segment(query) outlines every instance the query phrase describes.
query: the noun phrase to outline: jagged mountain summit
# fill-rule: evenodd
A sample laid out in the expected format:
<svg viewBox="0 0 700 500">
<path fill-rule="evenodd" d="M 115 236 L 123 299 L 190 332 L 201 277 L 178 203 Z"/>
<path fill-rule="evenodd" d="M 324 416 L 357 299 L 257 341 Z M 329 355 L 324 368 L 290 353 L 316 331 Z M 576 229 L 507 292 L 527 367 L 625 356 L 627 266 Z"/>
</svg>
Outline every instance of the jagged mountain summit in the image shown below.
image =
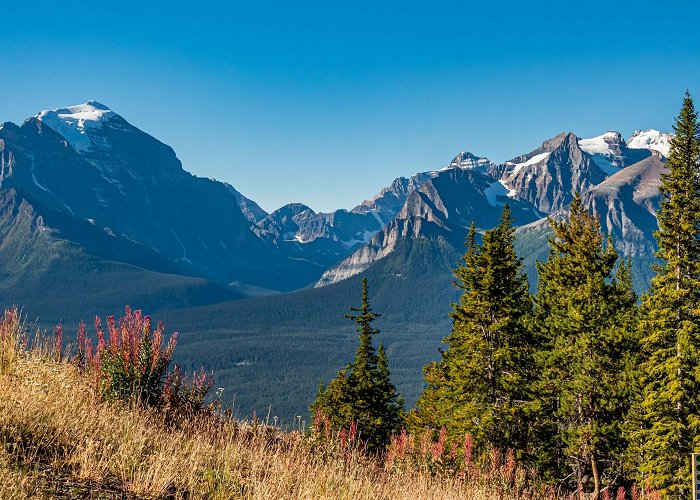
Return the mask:
<svg viewBox="0 0 700 500">
<path fill-rule="evenodd" d="M 539 218 L 539 214 L 528 204 L 512 198 L 510 192 L 505 190 L 501 182 L 482 173 L 477 169 L 450 168 L 443 170 L 409 194 L 400 212 L 378 233 L 365 245 L 339 264 L 326 271 L 315 286 L 323 286 L 343 280 L 365 270 L 373 263 L 392 253 L 401 240 L 420 238 L 438 238 L 457 248 L 463 241 L 467 227 L 473 219 L 478 227 L 486 229 L 497 224 L 504 203 L 508 202 L 512 207 L 515 219 L 520 225 Z"/>
<path fill-rule="evenodd" d="M 538 148 L 527 154 L 519 156 L 498 167 L 501 172 L 500 179 L 505 187 L 511 191 L 513 198 L 529 203 L 541 213 L 548 213 L 561 209 L 570 202 L 575 192 L 582 192 L 604 180 L 607 175 L 590 154 L 583 151 L 579 145 L 579 139 L 568 131 L 546 141 Z"/>
<path fill-rule="evenodd" d="M 311 261 L 326 268 L 338 262 L 369 241 L 386 227 L 396 217 L 412 193 L 428 182 L 446 171 L 457 170 L 473 171 L 485 175 L 494 166 L 491 161 L 468 152 L 461 152 L 442 169 L 420 172 L 409 177 L 399 177 L 369 200 L 364 201 L 350 211 L 342 209 L 329 213 L 315 212 L 308 206 L 299 203 L 287 204 L 258 222 L 255 231 L 261 238 L 275 246 L 286 255 Z M 487 191 L 487 195 L 494 199 L 504 193 L 500 185 Z"/>
<path fill-rule="evenodd" d="M 460 152 L 451 162 L 441 169 L 420 172 L 408 177 L 399 177 L 372 198 L 364 201 L 353 209 L 352 212 L 359 213 L 374 213 L 384 226 L 400 211 L 409 194 L 432 178 L 438 176 L 440 172 L 456 168 L 477 171 L 485 174 L 495 165 L 486 158 L 477 156 L 468 152 Z"/>
</svg>

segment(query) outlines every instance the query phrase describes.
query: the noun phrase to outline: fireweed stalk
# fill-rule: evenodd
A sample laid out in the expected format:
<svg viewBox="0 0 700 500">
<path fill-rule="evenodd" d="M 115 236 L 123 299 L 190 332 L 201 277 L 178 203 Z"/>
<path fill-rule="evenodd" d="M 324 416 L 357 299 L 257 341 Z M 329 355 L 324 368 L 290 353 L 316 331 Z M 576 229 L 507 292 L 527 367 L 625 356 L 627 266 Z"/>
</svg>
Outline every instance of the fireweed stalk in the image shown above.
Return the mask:
<svg viewBox="0 0 700 500">
<path fill-rule="evenodd" d="M 165 344 L 165 325 L 160 321 L 153 330 L 150 316 L 126 306 L 124 316 L 117 321 L 114 316 L 109 316 L 106 321 L 107 331 L 105 335 L 101 317 L 95 317 L 94 324 L 97 345 L 95 351 L 87 335 L 84 321 L 79 325 L 77 339 L 77 361 L 80 367 L 91 379 L 97 394 L 102 399 L 127 401 L 135 398 L 144 405 L 166 407 L 172 411 L 186 411 L 190 413 L 199 411 L 213 383 L 213 378 L 202 369 L 188 379 L 177 364 L 171 373 L 167 373 L 177 341 L 177 332 L 173 333 Z"/>
</svg>

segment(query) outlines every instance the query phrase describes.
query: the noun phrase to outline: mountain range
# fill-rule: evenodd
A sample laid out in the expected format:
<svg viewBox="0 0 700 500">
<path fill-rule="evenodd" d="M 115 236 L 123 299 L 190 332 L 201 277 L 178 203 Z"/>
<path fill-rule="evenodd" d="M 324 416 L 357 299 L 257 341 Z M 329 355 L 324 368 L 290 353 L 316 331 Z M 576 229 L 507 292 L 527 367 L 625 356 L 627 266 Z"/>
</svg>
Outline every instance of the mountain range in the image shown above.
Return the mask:
<svg viewBox="0 0 700 500">
<path fill-rule="evenodd" d="M 672 135 L 653 130 L 638 131 L 626 140 L 614 130 L 589 139 L 566 132 L 547 140 L 534 150 L 500 164 L 464 151 L 441 168 L 399 178 L 352 209 L 321 213 L 300 202 L 286 205 L 269 214 L 229 184 L 194 176 L 185 170 L 172 148 L 137 128 L 106 106 L 91 100 L 80 105 L 41 112 L 18 125 L 8 122 L 0 125 L 0 292 L 3 305 L 19 304 L 43 326 L 92 318 L 95 314 L 115 314 L 123 304 L 144 308 L 186 327 L 179 361 L 191 369 L 202 364 L 222 375 L 223 387 L 245 389 L 248 396 L 237 399 L 242 412 L 259 411 L 268 403 L 275 403 L 282 414 L 295 415 L 305 406 L 320 376 L 329 377 L 351 351 L 353 334 L 342 312 L 357 301 L 358 279 L 368 276 L 386 323 L 387 344 L 401 388 L 410 403 L 419 392 L 420 366 L 436 355 L 438 343 L 449 328 L 447 313 L 456 291 L 451 287 L 451 269 L 459 262 L 468 225 L 473 221 L 480 232 L 495 225 L 505 202 L 511 206 L 517 225 L 517 246 L 533 286 L 536 281 L 535 262 L 547 255 L 548 217 L 563 217 L 575 192 L 581 193 L 586 206 L 597 214 L 621 255 L 631 258 L 635 285 L 641 292 L 648 284 L 653 256 L 660 180 Z M 260 387 L 284 366 L 284 382 Z"/>
</svg>

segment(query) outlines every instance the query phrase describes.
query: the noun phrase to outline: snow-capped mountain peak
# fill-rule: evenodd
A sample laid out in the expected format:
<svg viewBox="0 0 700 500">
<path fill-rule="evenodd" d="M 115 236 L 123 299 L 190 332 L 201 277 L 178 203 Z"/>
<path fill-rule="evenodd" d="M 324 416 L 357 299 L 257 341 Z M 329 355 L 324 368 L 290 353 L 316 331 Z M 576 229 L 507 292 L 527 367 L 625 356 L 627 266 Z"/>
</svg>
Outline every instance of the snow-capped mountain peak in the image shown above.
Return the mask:
<svg viewBox="0 0 700 500">
<path fill-rule="evenodd" d="M 454 168 L 473 169 L 482 172 L 486 172 L 491 165 L 491 161 L 486 158 L 479 157 L 469 152 L 462 151 L 450 163 L 448 166 L 442 169 L 443 170 Z"/>
<path fill-rule="evenodd" d="M 592 156 L 595 163 L 608 175 L 612 175 L 621 169 L 640 161 L 645 157 L 649 155 L 649 151 L 642 151 L 646 148 L 631 148 L 619 132 L 615 131 L 609 131 L 601 135 L 586 139 L 578 139 L 578 144 L 581 150 Z"/>
<path fill-rule="evenodd" d="M 668 156 L 670 149 L 670 144 L 673 137 L 673 134 L 661 132 L 653 129 L 649 129 L 647 130 L 639 130 L 634 132 L 627 142 L 629 147 L 635 149 L 648 149 L 660 152 L 660 153 L 666 157 Z"/>
<path fill-rule="evenodd" d="M 626 143 L 625 142 L 620 133 L 616 131 L 608 131 L 606 133 L 596 137 L 588 139 L 579 139 L 578 143 L 580 148 L 584 151 L 590 154 L 608 154 L 613 153 L 614 148 Z"/>
<path fill-rule="evenodd" d="M 51 110 L 45 110 L 36 115 L 37 119 L 50 128 L 62 135 L 75 150 L 79 152 L 89 151 L 92 146 L 92 142 L 87 132 L 89 128 L 99 128 L 104 123 L 119 116 L 106 106 L 95 101 L 89 101 L 82 104 Z"/>
</svg>

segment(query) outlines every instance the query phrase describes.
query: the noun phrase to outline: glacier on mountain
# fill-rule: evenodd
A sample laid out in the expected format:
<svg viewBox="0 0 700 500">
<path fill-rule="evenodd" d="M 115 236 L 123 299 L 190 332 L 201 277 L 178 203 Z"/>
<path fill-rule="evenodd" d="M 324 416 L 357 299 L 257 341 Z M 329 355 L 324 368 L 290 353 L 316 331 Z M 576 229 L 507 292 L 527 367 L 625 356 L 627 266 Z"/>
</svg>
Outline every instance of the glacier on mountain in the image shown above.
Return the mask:
<svg viewBox="0 0 700 500">
<path fill-rule="evenodd" d="M 649 149 L 657 151 L 664 155 L 664 157 L 668 157 L 670 150 L 670 144 L 673 137 L 673 134 L 661 132 L 653 129 L 635 131 L 634 133 L 627 142 L 629 147 L 635 149 Z"/>
<path fill-rule="evenodd" d="M 95 101 L 89 101 L 83 104 L 52 110 L 41 111 L 36 117 L 41 122 L 56 132 L 62 135 L 75 150 L 81 153 L 92 149 L 92 141 L 87 133 L 87 129 L 101 127 L 102 123 L 117 116 L 114 112 L 107 107 Z"/>
<path fill-rule="evenodd" d="M 483 191 L 483 193 L 489 204 L 494 207 L 499 206 L 503 206 L 504 202 L 498 200 L 498 197 L 505 197 L 512 198 L 516 195 L 516 191 L 507 187 L 501 179 L 492 183 Z"/>
</svg>

